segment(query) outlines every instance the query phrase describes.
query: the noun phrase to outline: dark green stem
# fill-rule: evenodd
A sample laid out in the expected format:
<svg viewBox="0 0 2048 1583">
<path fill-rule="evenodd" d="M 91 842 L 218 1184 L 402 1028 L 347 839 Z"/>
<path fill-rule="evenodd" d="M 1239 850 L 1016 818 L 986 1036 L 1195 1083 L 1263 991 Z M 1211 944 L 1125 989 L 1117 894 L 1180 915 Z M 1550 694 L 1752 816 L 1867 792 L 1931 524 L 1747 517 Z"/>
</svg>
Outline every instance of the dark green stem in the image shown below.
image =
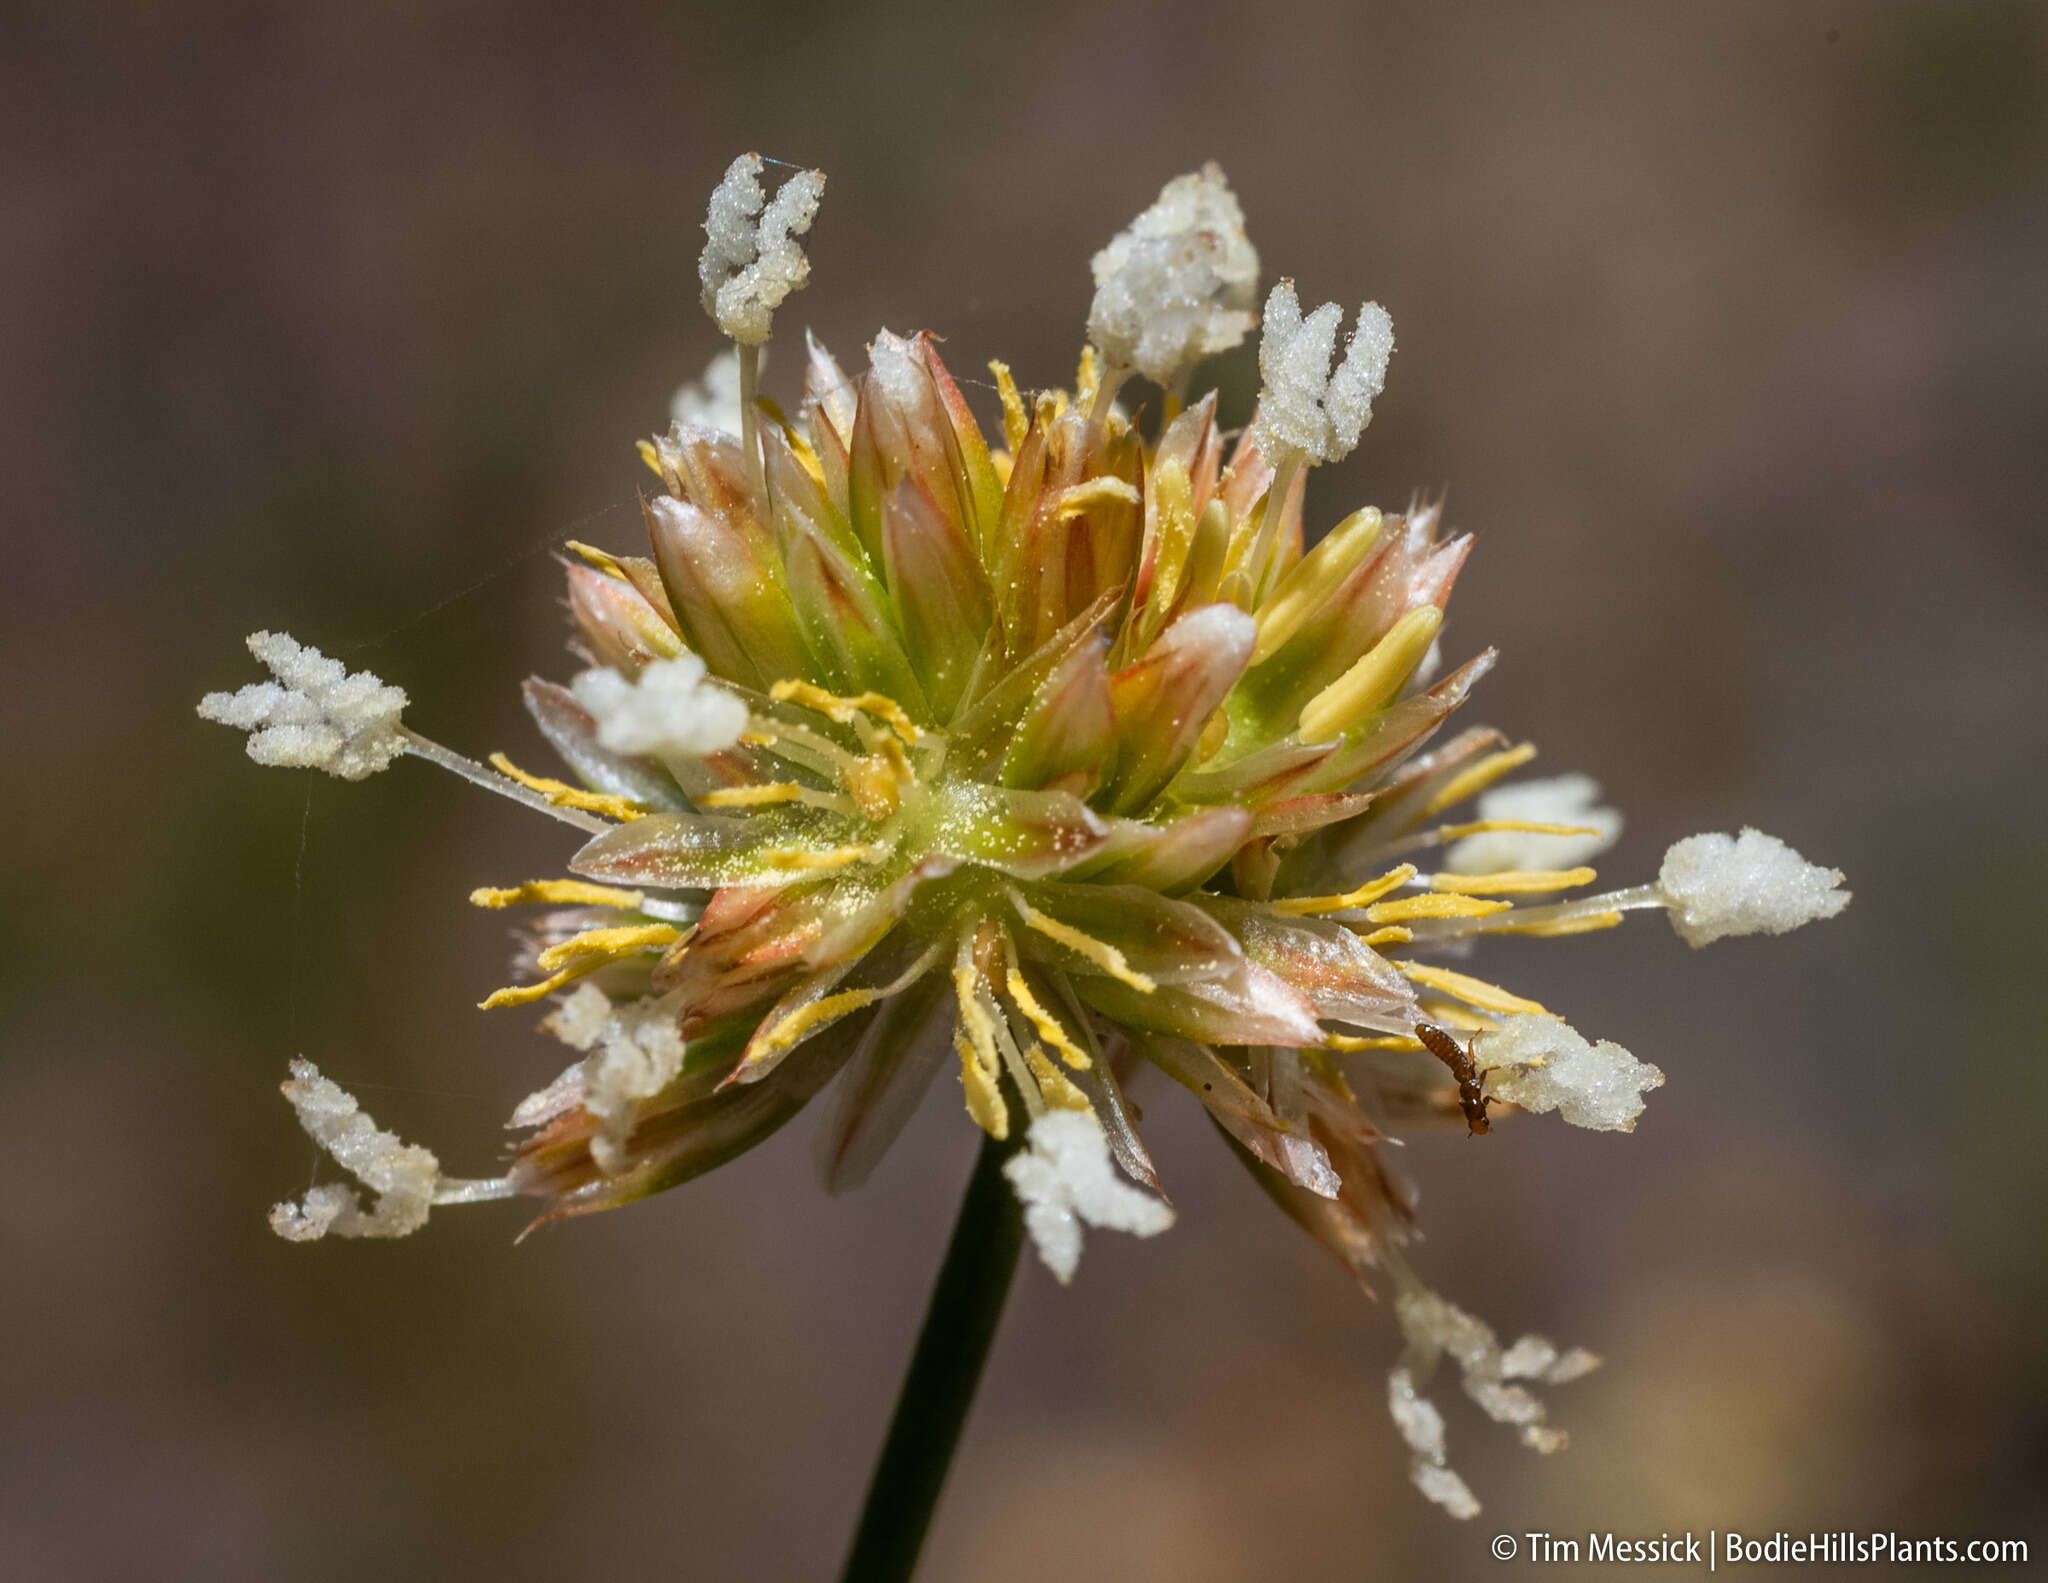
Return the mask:
<svg viewBox="0 0 2048 1583">
<path fill-rule="evenodd" d="M 1014 1194 L 1001 1172 L 1009 1147 L 985 1137 L 967 1187 L 869 1490 L 857 1531 L 842 1574 L 842 1583 L 900 1583 L 911 1578 L 1002 1314 L 1023 1239 L 1022 1217 Z"/>
</svg>

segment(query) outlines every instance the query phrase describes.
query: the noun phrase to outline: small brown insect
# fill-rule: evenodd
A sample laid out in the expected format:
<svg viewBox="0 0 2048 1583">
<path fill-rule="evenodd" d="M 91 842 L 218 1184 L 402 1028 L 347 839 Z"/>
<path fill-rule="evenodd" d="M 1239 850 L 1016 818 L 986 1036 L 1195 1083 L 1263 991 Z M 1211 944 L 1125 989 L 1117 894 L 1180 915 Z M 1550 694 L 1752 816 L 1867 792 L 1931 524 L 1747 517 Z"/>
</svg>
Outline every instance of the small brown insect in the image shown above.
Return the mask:
<svg viewBox="0 0 2048 1583">
<path fill-rule="evenodd" d="M 1478 1070 L 1468 1047 L 1462 1046 L 1449 1031 L 1433 1023 L 1423 1022 L 1415 1024 L 1415 1032 L 1426 1048 L 1449 1068 L 1458 1085 L 1459 1102 L 1468 1125 L 1468 1136 L 1489 1132 L 1491 1124 L 1486 1111 L 1493 1098 L 1483 1092 L 1483 1080 L 1494 1068 Z"/>
</svg>

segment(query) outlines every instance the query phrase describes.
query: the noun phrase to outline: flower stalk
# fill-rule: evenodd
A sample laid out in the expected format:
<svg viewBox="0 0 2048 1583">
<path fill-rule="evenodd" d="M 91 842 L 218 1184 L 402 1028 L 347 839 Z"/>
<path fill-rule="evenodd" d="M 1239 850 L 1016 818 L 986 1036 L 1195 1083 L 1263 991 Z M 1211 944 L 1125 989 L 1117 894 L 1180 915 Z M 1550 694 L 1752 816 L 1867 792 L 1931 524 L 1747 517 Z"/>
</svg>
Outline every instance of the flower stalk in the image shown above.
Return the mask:
<svg viewBox="0 0 2048 1583">
<path fill-rule="evenodd" d="M 1023 1214 L 1002 1173 L 1012 1148 L 985 1135 L 978 1152 L 863 1507 L 859 1524 L 841 1576 L 843 1583 L 899 1583 L 912 1577 L 1001 1318 L 1023 1242 Z"/>
</svg>

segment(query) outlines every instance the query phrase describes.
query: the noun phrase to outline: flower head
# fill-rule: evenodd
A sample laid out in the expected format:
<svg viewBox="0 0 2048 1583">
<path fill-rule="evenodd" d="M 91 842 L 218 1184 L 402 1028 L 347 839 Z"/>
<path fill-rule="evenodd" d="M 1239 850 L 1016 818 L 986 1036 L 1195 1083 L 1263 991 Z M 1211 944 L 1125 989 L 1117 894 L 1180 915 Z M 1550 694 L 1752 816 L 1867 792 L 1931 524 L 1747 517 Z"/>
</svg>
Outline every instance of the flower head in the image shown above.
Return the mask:
<svg viewBox="0 0 2048 1583">
<path fill-rule="evenodd" d="M 1488 1328 L 1429 1292 L 1403 1260 L 1415 1203 L 1381 1147 L 1391 1131 L 1449 1125 L 1489 1101 L 1626 1132 L 1663 1074 L 1475 970 L 1488 936 L 1575 937 L 1661 907 L 1694 942 L 1839 912 L 1838 879 L 1755 832 L 1680 842 L 1656 884 L 1600 891 L 1586 862 L 1617 828 L 1589 781 L 1499 787 L 1536 752 L 1485 727 L 1443 730 L 1495 659 L 1487 648 L 1434 675 L 1444 611 L 1472 545 L 1430 504 L 1354 511 L 1307 548 L 1301 526 L 1304 470 L 1354 445 L 1383 381 L 1391 332 L 1370 304 L 1335 372 L 1336 307 L 1304 316 L 1285 282 L 1268 300 L 1259 424 L 1233 446 L 1207 393 L 1148 438 L 1111 405 L 1100 362 L 1085 354 L 1072 389 L 1023 390 L 1000 362 L 1001 435 L 984 432 L 929 335 L 878 334 L 857 374 L 814 342 L 793 417 L 762 400 L 739 430 L 684 422 L 641 448 L 659 486 L 647 503 L 644 555 L 577 547 L 569 603 L 590 668 L 568 685 L 529 680 L 526 704 L 569 779 L 480 764 L 407 732 L 405 748 L 579 830 L 563 874 L 475 892 L 478 905 L 532 909 L 517 974 L 486 1007 L 555 1002 L 544 1023 L 577 1060 L 513 1111 L 522 1138 L 502 1179 L 452 1184 L 306 1066 L 288 1090 L 309 1129 L 379 1200 L 325 1188 L 279 1219 L 285 1234 L 411 1230 L 432 1203 L 518 1192 L 550 1219 L 611 1208 L 688 1181 L 765 1139 L 837 1079 L 823 1142 L 828 1186 L 859 1181 L 942 1069 L 972 1124 L 1015 1151 L 1006 1169 L 1044 1261 L 1062 1281 L 1074 1274 L 1084 1225 L 1152 1236 L 1174 1219 L 1124 1087 L 1147 1065 L 1190 1093 L 1266 1192 L 1361 1279 L 1391 1280 L 1407 1350 L 1388 1397 L 1424 1490 L 1463 1516 L 1478 1504 L 1444 1460 L 1442 1419 L 1419 1393 L 1441 1354 L 1456 1360 L 1469 1396 L 1540 1451 L 1563 1443 L 1523 1380 L 1561 1383 L 1591 1362 L 1530 1337 L 1503 1351 Z M 1157 375 L 1216 345 L 1255 266 L 1220 174 L 1181 178 L 1098 262 L 1097 339 Z M 804 272 L 794 242 L 815 206 L 816 184 L 796 176 L 763 212 L 756 161 L 742 159 L 712 200 L 706 303 L 745 346 Z M 322 762 L 382 765 L 404 697 L 293 646 L 260 652 L 290 689 L 207 699 L 208 718 L 321 731 Z M 304 762 L 313 751 L 289 737 L 265 761 Z"/>
</svg>

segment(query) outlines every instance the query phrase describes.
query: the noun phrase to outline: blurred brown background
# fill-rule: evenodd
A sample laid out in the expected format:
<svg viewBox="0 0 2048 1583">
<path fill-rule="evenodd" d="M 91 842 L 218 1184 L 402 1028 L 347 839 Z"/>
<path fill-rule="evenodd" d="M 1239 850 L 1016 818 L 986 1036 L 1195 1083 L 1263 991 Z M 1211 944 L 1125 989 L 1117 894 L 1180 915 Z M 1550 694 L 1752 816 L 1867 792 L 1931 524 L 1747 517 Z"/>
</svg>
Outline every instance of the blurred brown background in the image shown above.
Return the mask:
<svg viewBox="0 0 2048 1583">
<path fill-rule="evenodd" d="M 703 198 L 730 156 L 750 147 L 829 170 L 810 289 L 786 310 L 768 387 L 788 390 L 803 322 L 851 357 L 877 326 L 940 330 L 958 369 L 1006 356 L 1028 384 L 1072 368 L 1094 250 L 1179 170 L 1222 160 L 1267 263 L 1315 299 L 1384 300 L 1401 335 L 1389 393 L 1360 453 L 1313 484 L 1315 516 L 1448 483 L 1453 520 L 1482 534 L 1447 633 L 1454 653 L 1497 641 L 1505 661 L 1472 708 L 1599 778 L 1630 820 L 1610 875 L 1644 875 L 1678 835 L 1752 822 L 1849 871 L 1857 902 L 1836 924 L 1693 955 L 1654 920 L 1576 944 L 1524 943 L 1545 999 L 1670 1073 L 1633 1139 L 1538 1124 L 1416 1141 L 1429 1279 L 1511 1335 L 1532 1327 L 1605 1353 L 1607 1368 L 1553 1398 L 1574 1447 L 1539 1460 L 1445 1391 L 1454 1458 L 1488 1508 L 1461 1528 L 1412 1494 L 1382 1400 L 1392 1325 L 1254 1191 L 1178 1093 L 1140 1088 L 1182 1223 L 1150 1244 L 1097 1234 L 1070 1292 L 1025 1269 L 927 1559 L 930 1579 L 1488 1577 L 1492 1533 L 1861 1527 L 2048 1539 L 2048 1217 L 2043 672 L 2048 656 L 2048 14 L 2033 6 L 1842 4 L 1735 7 L 1265 5 L 942 7 L 581 5 L 20 7 L 0 27 L 0 475 L 6 482 L 7 895 L 0 984 L 0 1574 L 22 1579 L 815 1578 L 837 1565 L 974 1143 L 951 1092 L 937 1092 L 867 1191 L 835 1201 L 813 1185 L 807 1125 L 680 1193 L 512 1245 L 516 1209 L 450 1213 L 406 1244 L 285 1246 L 262 1220 L 313 1164 L 275 1085 L 301 1048 L 458 1170 L 487 1168 L 508 1106 L 562 1062 L 522 1013 L 470 1009 L 504 974 L 503 923 L 463 904 L 469 887 L 549 871 L 562 834 L 413 766 L 357 787 L 254 769 L 192 703 L 253 675 L 240 635 L 278 625 L 409 687 L 430 735 L 539 759 L 513 683 L 569 669 L 550 542 L 635 543 L 638 436 L 717 346 L 693 285 Z M 1245 354 L 1223 376 L 1242 419 L 1254 380 Z"/>
</svg>

